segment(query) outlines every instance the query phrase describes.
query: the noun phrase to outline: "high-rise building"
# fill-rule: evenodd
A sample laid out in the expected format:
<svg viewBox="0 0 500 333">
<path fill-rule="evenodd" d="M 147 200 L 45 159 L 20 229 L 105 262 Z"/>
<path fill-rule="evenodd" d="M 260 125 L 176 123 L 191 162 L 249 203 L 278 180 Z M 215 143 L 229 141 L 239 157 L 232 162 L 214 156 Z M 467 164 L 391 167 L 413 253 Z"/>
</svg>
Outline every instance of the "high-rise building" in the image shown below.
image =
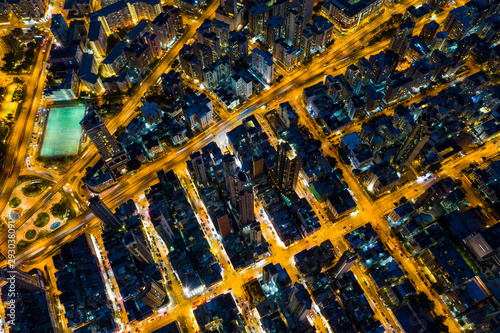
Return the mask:
<svg viewBox="0 0 500 333">
<path fill-rule="evenodd" d="M 274 42 L 273 51 L 273 56 L 276 61 L 283 67 L 287 70 L 290 70 L 294 68 L 297 62 L 297 49 L 293 46 L 289 45 L 283 38 L 279 38 Z"/>
<path fill-rule="evenodd" d="M 245 34 L 241 32 L 231 31 L 229 40 L 228 41 L 228 55 L 231 60 L 234 61 L 241 59 L 245 60 L 248 55 L 248 39 Z"/>
<path fill-rule="evenodd" d="M 262 230 L 260 224 L 261 223 L 255 222 L 250 225 L 249 236 L 250 242 L 253 246 L 257 246 L 263 243 Z"/>
<path fill-rule="evenodd" d="M 415 22 L 409 20 L 399 25 L 396 34 L 393 36 L 389 45 L 389 49 L 393 50 L 397 54 L 401 57 L 405 55 L 408 47 L 409 41 L 411 37 L 415 26 Z"/>
<path fill-rule="evenodd" d="M 161 79 L 161 83 L 163 92 L 167 97 L 176 99 L 184 97 L 184 88 L 183 81 L 181 73 L 174 71 L 176 70 L 172 70 L 167 73 L 162 74 Z"/>
<path fill-rule="evenodd" d="M 50 29 L 56 40 L 56 41 L 62 45 L 66 45 L 68 30 L 68 26 L 62 14 L 59 13 L 57 14 L 52 15 Z"/>
<path fill-rule="evenodd" d="M 161 48 L 166 49 L 168 45 L 176 35 L 176 30 L 175 32 L 173 17 L 166 13 L 160 13 L 151 23 L 153 31 L 158 37 L 160 41 Z"/>
<path fill-rule="evenodd" d="M 420 38 L 428 45 L 430 44 L 436 35 L 438 30 L 440 26 L 436 21 L 432 21 L 424 25 L 419 35 Z"/>
<path fill-rule="evenodd" d="M 264 32 L 264 23 L 268 18 L 268 7 L 266 3 L 258 3 L 249 8 L 248 12 L 249 28 L 250 33 L 255 37 L 262 35 Z"/>
<path fill-rule="evenodd" d="M 289 1 L 285 0 L 277 0 L 273 3 L 271 14 L 270 12 L 269 16 L 277 16 L 286 17 L 286 13 L 288 9 L 287 4 L 288 6 Z"/>
<path fill-rule="evenodd" d="M 237 185 L 236 181 L 238 173 L 239 172 L 235 171 L 229 174 L 228 179 L 228 183 L 231 206 L 236 207 L 237 201 Z"/>
<path fill-rule="evenodd" d="M 334 1 L 327 1 L 322 5 L 321 12 L 326 16 L 332 17 L 340 26 L 341 31 L 347 31 L 358 26 L 361 23 L 370 17 L 380 12 L 380 8 L 384 5 L 385 0 L 368 0 L 362 1 L 340 0 L 336 0 Z"/>
<path fill-rule="evenodd" d="M 243 187 L 249 183 L 249 179 L 247 174 L 243 171 L 239 169 L 237 169 L 229 175 L 229 188 L 231 204 L 236 208 L 239 201 L 239 194 Z"/>
<path fill-rule="evenodd" d="M 418 120 L 415 124 L 410 134 L 404 142 L 402 147 L 397 155 L 395 160 L 400 163 L 400 168 L 403 169 L 407 168 L 414 160 L 418 155 L 424 146 L 428 141 L 430 137 L 431 133 L 432 118 L 430 110 L 426 109 L 420 116 Z"/>
<path fill-rule="evenodd" d="M 461 6 L 450 11 L 443 25 L 443 31 L 449 32 L 449 38 L 452 39 L 460 40 L 466 36 L 469 31 L 472 27 L 471 17 L 467 11 L 465 6 Z"/>
<path fill-rule="evenodd" d="M 310 296 L 308 292 L 305 288 L 303 284 L 299 283 L 295 283 L 290 294 L 288 302 L 288 309 L 290 313 L 293 317 L 298 319 L 298 321 L 302 321 L 306 319 L 312 310 L 312 301 Z"/>
<path fill-rule="evenodd" d="M 293 9 L 288 11 L 286 18 L 285 31 L 285 39 L 288 45 L 292 45 L 296 48 L 300 48 L 302 32 L 304 29 L 305 21 L 303 16 L 299 14 L 299 12 Z"/>
<path fill-rule="evenodd" d="M 220 209 L 220 210 L 216 212 L 216 226 L 217 230 L 223 239 L 231 234 L 231 225 L 227 211 L 224 209 Z"/>
<path fill-rule="evenodd" d="M 190 155 L 190 159 L 194 173 L 195 180 L 197 181 L 200 186 L 207 186 L 208 184 L 208 178 L 203 157 L 203 155 L 198 151 Z"/>
<path fill-rule="evenodd" d="M 252 222 L 253 222 L 255 218 L 254 213 L 254 201 L 253 186 L 250 184 L 246 184 L 240 189 L 239 196 L 239 205 L 240 223 L 240 227 L 243 228 Z"/>
<path fill-rule="evenodd" d="M 317 52 L 322 52 L 331 41 L 333 36 L 334 25 L 326 18 L 322 16 L 316 16 L 311 23 L 306 24 L 302 31 L 301 46 L 304 52 L 304 56 L 307 57 Z"/>
<path fill-rule="evenodd" d="M 127 249 L 136 259 L 145 264 L 153 264 L 154 260 L 152 256 L 150 251 L 145 243 L 144 237 L 136 236 L 137 235 L 129 231 L 123 238 L 123 243 Z"/>
<path fill-rule="evenodd" d="M 35 274 L 29 274 L 19 270 L 20 269 L 14 268 L 15 269 L 0 268 L 0 288 L 7 284 L 11 281 L 15 281 L 15 285 L 20 288 L 31 291 L 39 290 L 43 290 L 43 282 L 40 275 L 38 270 Z"/>
<path fill-rule="evenodd" d="M 214 61 L 213 53 L 211 48 L 209 46 L 199 43 L 195 43 L 193 46 L 193 50 L 195 55 L 197 56 L 201 63 L 202 68 L 204 68 L 209 65 L 211 65 Z"/>
<path fill-rule="evenodd" d="M 270 49 L 274 46 L 274 41 L 282 36 L 284 32 L 284 19 L 280 16 L 275 16 L 277 17 L 272 17 L 265 21 L 264 25 L 265 35 L 265 40 L 266 46 Z"/>
<path fill-rule="evenodd" d="M 108 228 L 113 229 L 117 229 L 121 227 L 122 223 L 111 211 L 101 200 L 99 196 L 95 196 L 88 199 L 88 207 L 96 217 L 98 217 Z"/>
<path fill-rule="evenodd" d="M 229 17 L 232 17 L 231 15 L 233 15 L 233 17 L 237 14 L 237 5 L 238 1 L 236 0 L 220 0 L 220 7 L 228 14 L 230 14 Z"/>
<path fill-rule="evenodd" d="M 36 20 L 44 17 L 48 6 L 48 0 L 9 0 L 9 4 L 13 13 L 20 19 L 25 19 Z"/>
<path fill-rule="evenodd" d="M 428 0 L 427 3 L 428 4 L 430 8 L 434 9 L 443 8 L 447 7 L 451 1 L 452 0 Z"/>
<path fill-rule="evenodd" d="M 275 171 L 275 179 L 278 187 L 284 191 L 293 190 L 297 184 L 298 176 L 300 170 L 302 166 L 302 162 L 301 158 L 297 156 L 295 149 L 288 143 L 283 141 L 278 144 L 278 153 Z"/>
<path fill-rule="evenodd" d="M 228 193 L 230 189 L 229 184 L 229 175 L 236 170 L 236 165 L 234 155 L 230 154 L 225 154 L 223 157 L 222 161 L 223 165 L 224 175 L 226 186 Z"/>
<path fill-rule="evenodd" d="M 81 66 L 79 72 L 79 78 L 87 90 L 99 95 L 105 93 L 105 88 L 100 77 L 97 73 L 98 73 L 98 68 L 97 63 L 95 59 L 94 54 L 90 53 L 83 53 L 82 56 Z"/>
<path fill-rule="evenodd" d="M 0 22 L 2 23 L 6 23 L 10 22 L 12 15 L 12 11 L 10 7 L 9 2 L 8 0 L 0 0 Z"/>
<path fill-rule="evenodd" d="M 270 53 L 263 51 L 257 48 L 252 50 L 252 70 L 258 74 L 264 79 L 266 83 L 271 84 L 274 80 L 274 62 Z"/>
<path fill-rule="evenodd" d="M 434 50 L 438 50 L 443 51 L 443 48 L 447 39 L 448 39 L 448 32 L 444 31 L 439 31 L 435 36 L 432 41 L 430 46 L 429 47 L 432 51 Z"/>
<path fill-rule="evenodd" d="M 306 24 L 310 22 L 312 18 L 313 9 L 315 1 L 313 0 L 299 0 L 298 2 L 298 6 L 297 8 L 300 14 L 304 19 L 304 23 Z"/>
<path fill-rule="evenodd" d="M 100 3 L 101 3 L 101 7 L 103 8 L 113 4 L 119 1 L 122 1 L 120 0 L 101 0 Z"/>
<path fill-rule="evenodd" d="M 90 22 L 91 21 L 99 20 L 102 24 L 105 30 L 107 35 L 109 35 L 113 32 L 121 28 L 127 28 L 133 25 L 133 20 L 132 15 L 125 1 L 118 1 L 90 14 L 89 15 Z"/>
<path fill-rule="evenodd" d="M 107 36 L 104 27 L 100 21 L 92 21 L 89 25 L 88 39 L 88 43 L 93 52 L 96 57 L 106 57 L 107 41 Z"/>
<path fill-rule="evenodd" d="M 115 177 L 125 172 L 126 168 L 125 164 L 129 161 L 129 158 L 121 145 L 110 133 L 101 119 L 96 110 L 93 109 L 88 112 L 80 123 L 86 134 L 95 145 L 101 157 L 113 176 Z"/>
<path fill-rule="evenodd" d="M 345 251 L 339 259 L 338 261 L 332 269 L 332 278 L 336 278 L 341 275 L 347 272 L 353 264 L 354 264 L 356 260 L 356 256 L 354 255 L 349 251 Z"/>
<path fill-rule="evenodd" d="M 162 11 L 161 0 L 127 0 L 127 4 L 131 13 L 134 23 L 138 22 L 143 19 L 146 19 L 150 22 L 154 20 L 156 16 L 158 16 Z"/>
<path fill-rule="evenodd" d="M 212 30 L 219 39 L 221 49 L 223 49 L 225 53 L 226 52 L 228 45 L 228 41 L 230 37 L 230 25 L 225 22 L 218 20 L 213 20 L 212 25 Z"/>
<path fill-rule="evenodd" d="M 172 17 L 173 23 L 174 28 L 177 33 L 182 33 L 184 30 L 184 25 L 181 10 L 178 8 L 174 6 L 169 5 L 165 5 L 164 7 L 163 5 L 163 12 L 168 14 Z"/>
<path fill-rule="evenodd" d="M 205 45 L 211 50 L 213 59 L 216 60 L 222 56 L 222 49 L 226 50 L 227 46 L 227 39 L 224 47 L 221 47 L 221 41 L 220 34 L 225 40 L 225 31 L 219 31 L 219 34 L 212 30 L 212 25 L 210 20 L 206 20 L 198 30 L 197 28 L 197 37 L 198 43 Z"/>
<path fill-rule="evenodd" d="M 152 308 L 156 308 L 160 306 L 164 303 L 167 296 L 166 291 L 162 286 L 150 278 L 149 278 L 146 283 L 145 287 L 141 291 L 138 296 L 140 300 Z"/>
</svg>

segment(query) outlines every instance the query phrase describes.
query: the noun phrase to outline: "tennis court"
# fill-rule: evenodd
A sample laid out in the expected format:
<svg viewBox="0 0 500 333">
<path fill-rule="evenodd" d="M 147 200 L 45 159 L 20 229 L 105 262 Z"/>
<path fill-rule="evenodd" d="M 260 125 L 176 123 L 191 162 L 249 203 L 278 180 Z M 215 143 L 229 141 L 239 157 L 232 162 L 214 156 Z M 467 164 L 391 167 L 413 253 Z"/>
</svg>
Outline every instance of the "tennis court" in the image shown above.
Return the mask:
<svg viewBox="0 0 500 333">
<path fill-rule="evenodd" d="M 47 126 L 45 131 L 41 156 L 70 155 L 77 154 L 79 145 L 81 131 L 81 127 L 79 123 L 83 117 L 85 109 L 85 106 L 74 106 L 70 107 L 66 107 L 50 109 L 49 113 Z"/>
</svg>

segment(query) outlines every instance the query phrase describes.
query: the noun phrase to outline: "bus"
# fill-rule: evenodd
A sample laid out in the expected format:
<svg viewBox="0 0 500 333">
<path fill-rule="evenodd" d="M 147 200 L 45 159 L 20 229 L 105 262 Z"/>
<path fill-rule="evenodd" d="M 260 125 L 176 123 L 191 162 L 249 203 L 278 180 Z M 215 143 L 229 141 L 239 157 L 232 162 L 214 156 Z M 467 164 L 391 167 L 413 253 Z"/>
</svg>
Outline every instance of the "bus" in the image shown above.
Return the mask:
<svg viewBox="0 0 500 333">
<path fill-rule="evenodd" d="M 12 165 L 10 170 L 9 173 L 8 177 L 11 177 L 13 173 L 14 169 L 14 165 Z"/>
</svg>

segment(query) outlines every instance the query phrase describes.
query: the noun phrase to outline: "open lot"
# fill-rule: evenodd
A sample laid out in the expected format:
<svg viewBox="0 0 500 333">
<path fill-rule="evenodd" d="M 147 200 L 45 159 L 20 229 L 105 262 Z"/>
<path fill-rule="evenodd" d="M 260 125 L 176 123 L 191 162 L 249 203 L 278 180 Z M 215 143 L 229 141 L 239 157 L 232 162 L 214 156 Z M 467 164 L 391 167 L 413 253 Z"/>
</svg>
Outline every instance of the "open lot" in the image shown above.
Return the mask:
<svg viewBox="0 0 500 333">
<path fill-rule="evenodd" d="M 85 106 L 76 106 L 64 107 L 59 107 L 50 109 L 49 113 L 47 126 L 45 130 L 41 156 L 70 155 L 76 154 L 78 152 L 81 130 L 80 124 L 79 123 L 83 117 Z"/>
</svg>

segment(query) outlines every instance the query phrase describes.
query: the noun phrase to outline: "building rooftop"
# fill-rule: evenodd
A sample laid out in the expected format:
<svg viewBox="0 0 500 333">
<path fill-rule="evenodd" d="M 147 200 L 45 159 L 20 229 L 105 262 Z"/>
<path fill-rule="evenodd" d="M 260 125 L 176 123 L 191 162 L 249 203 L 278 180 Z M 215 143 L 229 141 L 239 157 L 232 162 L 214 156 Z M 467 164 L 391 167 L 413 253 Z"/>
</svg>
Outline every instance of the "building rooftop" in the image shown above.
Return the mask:
<svg viewBox="0 0 500 333">
<path fill-rule="evenodd" d="M 357 14 L 374 3 L 378 1 L 379 0 L 362 0 L 358 1 L 354 0 L 330 0 L 329 2 L 343 12 L 346 16 L 351 17 L 355 16 Z"/>
</svg>

